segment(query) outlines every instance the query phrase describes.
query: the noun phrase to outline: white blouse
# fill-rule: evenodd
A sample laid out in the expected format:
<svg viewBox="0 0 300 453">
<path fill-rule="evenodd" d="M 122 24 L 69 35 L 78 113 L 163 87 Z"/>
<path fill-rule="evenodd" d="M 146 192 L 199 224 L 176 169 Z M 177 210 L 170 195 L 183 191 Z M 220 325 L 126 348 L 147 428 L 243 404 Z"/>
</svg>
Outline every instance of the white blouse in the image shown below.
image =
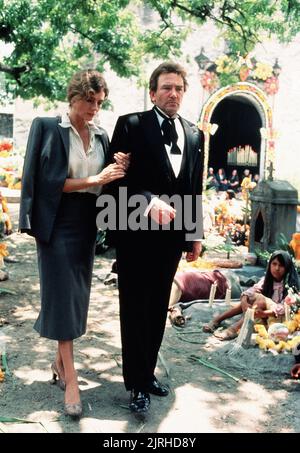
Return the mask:
<svg viewBox="0 0 300 453">
<path fill-rule="evenodd" d="M 102 142 L 94 137 L 97 135 L 101 135 L 104 133 L 92 122 L 88 123 L 90 139 L 89 148 L 85 153 L 83 142 L 77 130 L 71 123 L 68 115 L 66 114 L 62 116 L 62 120 L 60 124 L 61 127 L 70 129 L 70 146 L 69 155 L 68 178 L 86 178 L 86 177 L 98 174 L 103 168 L 105 163 L 105 157 Z M 90 188 L 76 190 L 76 192 L 87 192 L 97 195 L 101 194 L 102 186 L 88 187 Z"/>
</svg>

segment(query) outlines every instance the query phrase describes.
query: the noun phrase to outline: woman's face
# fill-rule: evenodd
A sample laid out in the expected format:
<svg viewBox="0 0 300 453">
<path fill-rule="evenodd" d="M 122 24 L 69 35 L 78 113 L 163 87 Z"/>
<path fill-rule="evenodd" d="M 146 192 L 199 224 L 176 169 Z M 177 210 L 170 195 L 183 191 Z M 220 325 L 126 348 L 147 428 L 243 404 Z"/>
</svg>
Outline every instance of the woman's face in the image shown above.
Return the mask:
<svg viewBox="0 0 300 453">
<path fill-rule="evenodd" d="M 102 89 L 99 93 L 96 93 L 88 99 L 79 99 L 74 101 L 71 105 L 71 111 L 85 121 L 91 121 L 98 112 L 100 110 L 101 106 L 105 99 L 105 93 Z"/>
<path fill-rule="evenodd" d="M 285 265 L 282 265 L 278 259 L 279 258 L 275 258 L 270 264 L 270 270 L 271 274 L 275 281 L 280 281 L 284 278 L 286 270 L 284 266 Z"/>
</svg>

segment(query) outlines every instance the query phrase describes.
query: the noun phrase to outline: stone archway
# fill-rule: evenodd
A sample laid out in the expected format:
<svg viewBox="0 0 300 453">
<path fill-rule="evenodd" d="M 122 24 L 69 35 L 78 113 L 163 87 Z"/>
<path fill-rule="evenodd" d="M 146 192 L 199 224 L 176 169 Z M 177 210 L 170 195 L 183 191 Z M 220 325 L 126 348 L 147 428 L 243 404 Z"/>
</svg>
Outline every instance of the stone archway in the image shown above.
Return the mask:
<svg viewBox="0 0 300 453">
<path fill-rule="evenodd" d="M 212 95 L 203 105 L 200 117 L 199 128 L 203 131 L 205 140 L 204 145 L 204 167 L 203 188 L 204 190 L 206 185 L 207 173 L 212 137 L 215 133 L 219 125 L 212 121 L 214 115 L 221 103 L 225 100 L 245 103 L 254 110 L 255 110 L 260 121 L 258 125 L 261 125 L 258 132 L 260 137 L 259 151 L 259 159 L 257 167 L 259 173 L 262 178 L 266 179 L 268 167 L 274 162 L 274 143 L 273 114 L 267 98 L 264 92 L 256 86 L 250 83 L 240 82 L 220 89 Z"/>
</svg>

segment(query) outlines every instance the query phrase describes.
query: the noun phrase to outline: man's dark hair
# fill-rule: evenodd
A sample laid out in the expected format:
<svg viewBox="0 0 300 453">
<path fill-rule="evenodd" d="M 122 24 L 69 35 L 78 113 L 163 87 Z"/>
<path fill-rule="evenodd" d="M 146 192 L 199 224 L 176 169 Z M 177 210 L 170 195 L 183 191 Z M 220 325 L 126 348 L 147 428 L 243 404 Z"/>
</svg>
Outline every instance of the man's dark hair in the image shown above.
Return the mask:
<svg viewBox="0 0 300 453">
<path fill-rule="evenodd" d="M 181 76 L 183 80 L 184 86 L 184 91 L 186 91 L 188 84 L 186 78 L 187 73 L 186 72 L 184 68 L 179 64 L 171 61 L 166 61 L 168 62 L 164 62 L 157 67 L 153 72 L 150 77 L 149 85 L 149 89 L 152 91 L 157 91 L 158 79 L 161 74 L 167 74 L 174 73 Z"/>
</svg>

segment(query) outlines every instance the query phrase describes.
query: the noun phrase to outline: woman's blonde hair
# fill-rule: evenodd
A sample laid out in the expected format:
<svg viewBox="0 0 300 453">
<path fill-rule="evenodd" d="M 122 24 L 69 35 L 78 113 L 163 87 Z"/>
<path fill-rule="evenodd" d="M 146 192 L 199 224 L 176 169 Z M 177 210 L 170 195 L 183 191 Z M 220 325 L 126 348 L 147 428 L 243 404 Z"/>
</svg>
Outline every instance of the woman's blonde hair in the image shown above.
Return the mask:
<svg viewBox="0 0 300 453">
<path fill-rule="evenodd" d="M 89 99 L 95 95 L 103 90 L 105 94 L 105 98 L 109 97 L 108 96 L 109 90 L 106 82 L 103 76 L 100 72 L 91 69 L 87 69 L 75 73 L 69 83 L 67 90 L 67 96 L 70 106 L 73 99 L 74 100 L 85 99 L 85 100 Z"/>
</svg>

